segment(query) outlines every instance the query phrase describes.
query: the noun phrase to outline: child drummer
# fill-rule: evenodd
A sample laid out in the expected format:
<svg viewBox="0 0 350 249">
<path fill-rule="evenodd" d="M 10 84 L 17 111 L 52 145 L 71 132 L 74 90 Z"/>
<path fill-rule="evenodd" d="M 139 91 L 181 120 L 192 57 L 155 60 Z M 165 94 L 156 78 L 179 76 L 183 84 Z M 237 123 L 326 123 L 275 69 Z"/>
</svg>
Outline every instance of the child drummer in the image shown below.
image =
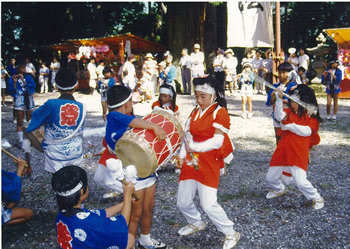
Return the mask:
<svg viewBox="0 0 350 249">
<path fill-rule="evenodd" d="M 74 99 L 73 93 L 78 85 L 76 74 L 72 71 L 66 68 L 62 68 L 56 75 L 56 86 L 62 95 L 57 99 L 52 99 L 48 100 L 41 106 L 33 112 L 32 119 L 26 131 L 29 133 L 41 126 L 45 127 L 44 139 L 42 144 L 44 152 L 45 164 L 45 170 L 52 173 L 67 165 L 80 165 L 83 158 L 83 129 L 85 120 L 86 112 L 82 104 Z"/>
<path fill-rule="evenodd" d="M 106 148 L 103 153 L 99 161 L 100 165 L 95 175 L 95 180 L 97 181 L 98 176 L 106 167 L 106 160 L 112 158 L 119 160 L 113 151 L 118 140 L 129 127 L 153 130 L 156 135 L 159 139 L 165 139 L 166 135 L 165 131 L 158 125 L 133 116 L 132 91 L 127 87 L 118 85 L 110 88 L 107 92 L 107 103 L 109 110 L 107 117 L 106 132 L 103 143 Z M 141 232 L 139 240 L 139 248 L 166 248 L 165 244 L 154 239 L 150 235 L 155 192 L 156 188 L 156 179 L 155 174 L 153 174 L 146 178 L 138 178 L 135 187 L 135 193 L 139 200 L 135 201 L 133 205 L 129 227 L 129 233 L 133 234 L 136 237 L 138 225 L 141 222 L 140 228 Z M 117 181 L 116 183 L 111 187 L 119 192 L 122 192 L 122 183 Z"/>
<path fill-rule="evenodd" d="M 226 237 L 224 242 L 223 249 L 231 249 L 236 245 L 240 237 L 240 233 L 236 232 L 233 228 L 233 223 L 227 216 L 224 210 L 217 202 L 217 193 L 220 177 L 220 170 L 224 164 L 224 159 L 228 151 L 224 146 L 231 146 L 231 153 L 233 149 L 231 144 L 224 141 L 228 138 L 228 133 L 230 126 L 230 119 L 226 107 L 226 101 L 223 94 L 214 78 L 209 77 L 207 78 L 198 78 L 194 80 L 195 94 L 198 105 L 192 112 L 185 126 L 185 141 L 181 148 L 179 156 L 178 165 L 181 169 L 180 179 L 178 188 L 177 205 L 189 224 L 179 229 L 178 234 L 182 236 L 186 236 L 201 230 L 205 229 L 206 225 L 201 216 L 194 203 L 194 198 L 198 190 L 200 202 L 203 209 L 220 232 L 224 233 Z"/>
</svg>

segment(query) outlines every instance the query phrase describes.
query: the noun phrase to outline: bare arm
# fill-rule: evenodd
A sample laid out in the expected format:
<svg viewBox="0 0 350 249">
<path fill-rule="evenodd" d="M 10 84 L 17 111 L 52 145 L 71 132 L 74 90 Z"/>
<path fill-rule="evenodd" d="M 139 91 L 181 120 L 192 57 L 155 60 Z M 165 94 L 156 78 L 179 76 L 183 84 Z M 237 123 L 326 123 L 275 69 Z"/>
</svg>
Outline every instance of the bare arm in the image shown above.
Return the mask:
<svg viewBox="0 0 350 249">
<path fill-rule="evenodd" d="M 108 218 L 114 216 L 118 213 L 121 212 L 122 208 L 124 203 L 122 202 L 123 203 L 119 203 L 113 206 L 109 207 L 105 209 L 106 213 L 106 215 Z"/>
<path fill-rule="evenodd" d="M 139 128 L 153 130 L 156 136 L 160 139 L 165 139 L 167 134 L 166 133 L 160 126 L 156 124 L 139 118 L 135 118 L 130 124 L 131 127 L 135 128 Z"/>
</svg>

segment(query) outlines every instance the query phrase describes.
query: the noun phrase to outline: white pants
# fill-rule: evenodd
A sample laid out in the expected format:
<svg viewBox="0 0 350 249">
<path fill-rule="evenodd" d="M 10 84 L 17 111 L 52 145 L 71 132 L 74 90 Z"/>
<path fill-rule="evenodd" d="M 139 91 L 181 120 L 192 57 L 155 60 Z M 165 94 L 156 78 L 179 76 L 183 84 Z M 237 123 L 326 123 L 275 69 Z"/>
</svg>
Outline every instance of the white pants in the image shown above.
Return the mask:
<svg viewBox="0 0 350 249">
<path fill-rule="evenodd" d="M 110 175 L 110 171 L 103 165 L 99 164 L 97 167 L 94 177 L 94 181 L 98 184 L 102 186 L 117 192 L 119 193 L 123 193 L 123 183 L 115 179 Z M 150 187 L 156 183 L 156 177 L 152 176 L 142 180 L 137 180 L 136 184 L 135 185 L 135 191 L 141 190 Z"/>
<path fill-rule="evenodd" d="M 280 166 L 270 166 L 266 176 L 266 180 L 269 187 L 276 191 L 283 191 L 286 185 L 294 183 L 297 187 L 304 195 L 308 200 L 312 200 L 320 198 L 320 194 L 318 193 L 317 189 L 313 187 L 307 177 L 306 171 L 296 166 L 291 166 L 287 167 L 283 166 L 279 167 Z M 290 173 L 292 177 L 285 176 L 281 173 L 284 171 Z"/>
<path fill-rule="evenodd" d="M 185 180 L 179 182 L 177 198 L 177 206 L 184 216 L 189 224 L 193 224 L 201 222 L 201 215 L 196 206 L 195 205 L 193 200 L 198 189 L 198 191 L 200 202 L 202 208 L 220 232 L 222 232 L 225 234 L 234 234 L 233 223 L 227 216 L 225 212 L 221 206 L 217 202 L 217 189 L 204 185 L 194 180 Z"/>
<path fill-rule="evenodd" d="M 49 78 L 47 77 L 43 77 L 40 81 L 41 86 L 40 91 L 42 93 L 47 93 L 48 91 L 48 82 Z"/>
</svg>

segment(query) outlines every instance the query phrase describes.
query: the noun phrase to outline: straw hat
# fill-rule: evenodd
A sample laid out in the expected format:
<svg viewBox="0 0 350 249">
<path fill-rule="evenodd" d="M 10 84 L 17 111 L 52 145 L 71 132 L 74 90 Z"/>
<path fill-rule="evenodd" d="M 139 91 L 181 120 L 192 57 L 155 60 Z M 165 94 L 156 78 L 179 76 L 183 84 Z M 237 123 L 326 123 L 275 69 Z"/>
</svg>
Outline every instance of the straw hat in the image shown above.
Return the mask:
<svg viewBox="0 0 350 249">
<path fill-rule="evenodd" d="M 151 53 L 147 53 L 145 57 L 146 58 L 153 58 L 153 55 Z"/>
<path fill-rule="evenodd" d="M 289 54 L 295 54 L 296 52 L 296 48 L 289 48 L 288 51 Z"/>
</svg>

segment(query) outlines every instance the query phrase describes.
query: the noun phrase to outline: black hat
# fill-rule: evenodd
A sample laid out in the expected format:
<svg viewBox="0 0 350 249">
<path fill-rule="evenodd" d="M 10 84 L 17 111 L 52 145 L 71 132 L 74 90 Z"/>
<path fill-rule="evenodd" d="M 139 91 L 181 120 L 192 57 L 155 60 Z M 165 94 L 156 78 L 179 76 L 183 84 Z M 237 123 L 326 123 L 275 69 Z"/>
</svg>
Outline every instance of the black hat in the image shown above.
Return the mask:
<svg viewBox="0 0 350 249">
<path fill-rule="evenodd" d="M 78 192 L 80 189 L 88 187 L 87 186 L 88 182 L 87 178 L 87 174 L 85 170 L 77 166 L 70 165 L 62 168 L 53 174 L 51 181 L 52 187 L 54 191 L 55 191 L 57 195 L 65 197 L 71 196 Z"/>
<path fill-rule="evenodd" d="M 76 73 L 69 68 L 61 68 L 58 72 L 55 78 L 57 88 L 64 91 L 73 90 L 78 84 Z"/>
<path fill-rule="evenodd" d="M 132 92 L 130 88 L 124 86 L 118 85 L 110 88 L 107 92 L 107 102 L 108 108 L 116 108 L 121 106 L 128 102 L 131 98 L 132 96 Z"/>
</svg>

